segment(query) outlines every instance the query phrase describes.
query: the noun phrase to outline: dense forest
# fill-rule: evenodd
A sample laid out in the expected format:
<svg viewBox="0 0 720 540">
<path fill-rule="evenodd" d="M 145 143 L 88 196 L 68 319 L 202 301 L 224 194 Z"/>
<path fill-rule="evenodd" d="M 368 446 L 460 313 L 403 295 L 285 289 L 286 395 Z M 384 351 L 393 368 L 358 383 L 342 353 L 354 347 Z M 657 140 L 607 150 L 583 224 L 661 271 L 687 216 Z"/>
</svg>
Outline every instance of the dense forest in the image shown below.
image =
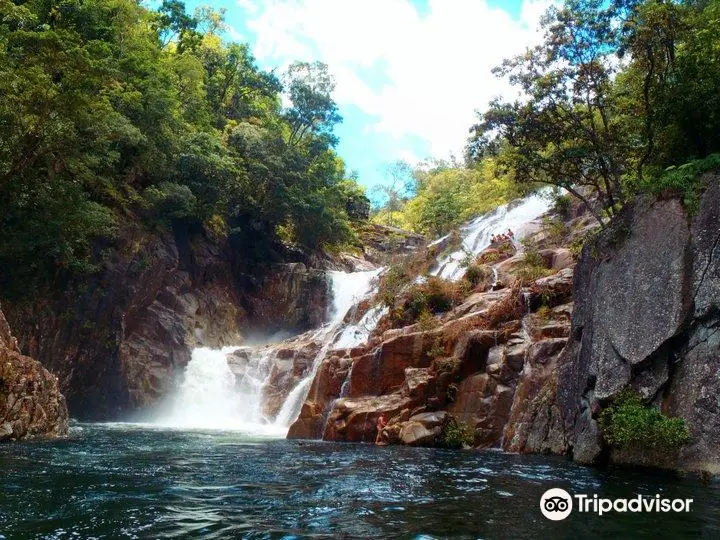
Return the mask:
<svg viewBox="0 0 720 540">
<path fill-rule="evenodd" d="M 166 0 L 155 10 L 131 0 L 0 1 L 0 243 L 0 294 L 12 298 L 97 269 L 122 220 L 138 220 L 146 227 L 206 231 L 224 238 L 248 261 L 265 259 L 281 242 L 312 251 L 352 244 L 354 234 L 347 212 L 348 203 L 365 196 L 336 153 L 333 128 L 341 119 L 331 95 L 335 84 L 325 64 L 297 62 L 281 74 L 260 71 L 246 45 L 226 41 L 223 13 L 206 6 L 189 15 L 181 1 Z M 606 223 L 628 199 L 641 192 L 680 191 L 690 208 L 698 200 L 697 174 L 717 166 L 720 141 L 720 0 L 569 0 L 544 15 L 544 41 L 522 55 L 507 60 L 495 70 L 519 90 L 518 100 L 495 99 L 472 126 L 464 159 L 426 163 L 414 169 L 400 162 L 389 167 L 377 199 L 384 201 L 374 220 L 436 236 L 541 184 L 552 184 L 584 200 L 597 195 L 601 206 L 590 205 L 598 221 Z"/>
<path fill-rule="evenodd" d="M 363 195 L 334 150 L 337 141 L 332 129 L 341 119 L 331 95 L 335 84 L 324 63 L 294 63 L 282 74 L 260 71 L 246 45 L 224 41 L 223 12 L 204 7 L 189 15 L 181 1 L 166 0 L 154 11 L 133 0 L 32 0 L 27 2 L 0 0 L 0 289 L 4 297 L 22 296 L 37 288 L 55 286 L 97 268 L 123 220 L 134 220 L 151 230 L 160 227 L 196 231 L 205 230 L 225 238 L 247 260 L 262 260 L 281 241 L 315 251 L 353 240 L 346 209 L 348 202 Z"/>
<path fill-rule="evenodd" d="M 555 186 L 589 203 L 588 197 L 598 196 L 600 206 L 587 204 L 599 222 L 606 223 L 629 198 L 641 193 L 660 193 L 666 190 L 681 194 L 690 210 L 697 204 L 701 183 L 696 180 L 702 172 L 720 167 L 720 45 L 720 0 L 568 0 L 560 7 L 551 8 L 542 20 L 544 39 L 539 45 L 495 68 L 496 76 L 507 78 L 521 96 L 513 102 L 499 97 L 478 115 L 478 122 L 472 127 L 463 163 L 423 165 L 407 173 L 405 181 L 384 188 L 387 202 L 374 218 L 378 221 L 436 233 L 447 231 L 472 215 L 524 191 L 546 183 Z"/>
</svg>

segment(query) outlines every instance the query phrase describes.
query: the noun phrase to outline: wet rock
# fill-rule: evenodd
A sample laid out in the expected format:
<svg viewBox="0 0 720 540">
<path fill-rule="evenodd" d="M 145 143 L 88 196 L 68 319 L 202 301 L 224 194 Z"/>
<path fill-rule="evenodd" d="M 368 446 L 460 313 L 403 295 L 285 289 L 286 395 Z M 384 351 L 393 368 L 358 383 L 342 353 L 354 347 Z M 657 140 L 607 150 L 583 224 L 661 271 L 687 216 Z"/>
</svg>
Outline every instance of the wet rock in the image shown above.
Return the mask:
<svg viewBox="0 0 720 540">
<path fill-rule="evenodd" d="M 377 435 L 376 423 L 380 415 L 390 418 L 398 414 L 405 409 L 412 408 L 413 404 L 412 399 L 396 393 L 383 396 L 377 396 L 362 398 L 341 398 L 336 401 L 333 409 L 329 415 L 323 435 L 323 439 L 327 440 L 357 442 L 374 442 Z"/>
<path fill-rule="evenodd" d="M 66 435 L 68 431 L 68 413 L 65 400 L 59 389 L 58 379 L 44 368 L 40 363 L 20 353 L 15 339 L 12 334 L 2 311 L 0 309 L 0 441 L 40 438 L 52 438 Z"/>
<path fill-rule="evenodd" d="M 319 327 L 327 319 L 327 307 L 329 303 L 329 284 L 326 274 L 323 270 L 308 268 L 304 263 L 297 262 L 275 265 L 267 273 L 259 288 L 247 301 L 256 325 L 262 325 L 264 330 L 269 331 L 283 330 L 293 332 L 306 330 Z"/>
</svg>

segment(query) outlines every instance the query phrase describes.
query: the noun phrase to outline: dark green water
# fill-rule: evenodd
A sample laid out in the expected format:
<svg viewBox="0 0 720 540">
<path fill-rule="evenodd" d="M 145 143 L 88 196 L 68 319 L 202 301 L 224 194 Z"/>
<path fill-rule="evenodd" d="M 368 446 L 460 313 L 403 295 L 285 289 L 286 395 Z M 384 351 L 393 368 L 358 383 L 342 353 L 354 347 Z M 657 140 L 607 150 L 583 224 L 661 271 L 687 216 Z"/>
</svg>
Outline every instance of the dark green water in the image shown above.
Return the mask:
<svg viewBox="0 0 720 540">
<path fill-rule="evenodd" d="M 598 471 L 553 458 L 505 455 L 495 452 L 458 452 L 397 447 L 377 448 L 370 446 L 254 439 L 236 434 L 162 431 L 123 425 L 81 425 L 69 440 L 50 443 L 24 443 L 0 446 L 0 538 L 143 538 L 386 537 L 409 538 L 450 537 L 485 538 L 570 538 L 587 537 L 720 538 L 720 485 L 701 485 L 697 479 L 619 471 Z M 548 522 L 539 511 L 540 494 L 552 487 L 610 497 L 629 497 L 640 494 L 696 499 L 689 514 L 609 514 L 601 517 L 574 513 L 563 522 Z"/>
</svg>

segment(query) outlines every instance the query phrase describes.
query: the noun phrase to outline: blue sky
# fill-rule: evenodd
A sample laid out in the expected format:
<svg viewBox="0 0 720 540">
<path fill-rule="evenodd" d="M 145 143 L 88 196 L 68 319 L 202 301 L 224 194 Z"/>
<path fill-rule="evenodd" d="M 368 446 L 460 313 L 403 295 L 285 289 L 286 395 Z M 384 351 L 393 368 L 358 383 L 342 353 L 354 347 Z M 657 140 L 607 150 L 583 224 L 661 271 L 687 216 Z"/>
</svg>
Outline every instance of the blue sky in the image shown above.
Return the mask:
<svg viewBox="0 0 720 540">
<path fill-rule="evenodd" d="M 185 2 L 189 12 L 202 3 L 225 9 L 230 39 L 249 43 L 261 68 L 282 71 L 289 63 L 299 60 L 326 62 L 337 81 L 335 97 L 344 120 L 335 130 L 341 141 L 337 149 L 349 168 L 358 172 L 360 183 L 369 187 L 384 181 L 383 169 L 388 163 L 401 159 L 414 163 L 427 158 L 448 158 L 452 153 L 460 157 L 468 129 L 474 121 L 474 111 L 483 108 L 493 97 L 511 92 L 506 83 L 493 77 L 489 71 L 505 57 L 520 52 L 538 40 L 537 21 L 552 0 L 222 0 L 213 2 L 190 0 Z"/>
</svg>

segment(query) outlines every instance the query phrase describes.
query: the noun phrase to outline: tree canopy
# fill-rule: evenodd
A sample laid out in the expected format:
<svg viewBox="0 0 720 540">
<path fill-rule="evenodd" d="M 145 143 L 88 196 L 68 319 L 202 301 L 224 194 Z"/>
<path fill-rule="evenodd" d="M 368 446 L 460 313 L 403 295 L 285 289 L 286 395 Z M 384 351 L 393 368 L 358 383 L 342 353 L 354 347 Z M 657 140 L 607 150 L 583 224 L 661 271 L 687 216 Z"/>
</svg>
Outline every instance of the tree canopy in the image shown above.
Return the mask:
<svg viewBox="0 0 720 540">
<path fill-rule="evenodd" d="M 334 149 L 333 126 L 341 120 L 331 96 L 335 83 L 324 64 L 296 63 L 280 76 L 260 70 L 246 45 L 222 40 L 223 12 L 204 7 L 189 15 L 179 0 L 164 0 L 156 12 L 132 0 L 31 0 L 27 2 L 0 0 L 0 216 L 0 292 L 8 295 L 91 270 L 101 261 L 92 249 L 98 239 L 112 237 L 119 221 L 133 214 L 149 225 L 197 230 L 210 220 L 224 222 L 231 244 L 248 256 L 261 256 L 281 242 L 292 242 L 312 251 L 350 241 L 352 234 L 345 207 L 358 190 Z M 283 108 L 282 91 L 290 98 L 290 105 Z"/>
<path fill-rule="evenodd" d="M 562 6 L 551 8 L 543 19 L 544 41 L 524 54 L 505 61 L 495 72 L 520 89 L 520 97 L 512 102 L 496 98 L 472 128 L 467 150 L 468 163 L 477 163 L 490 155 L 521 184 L 541 182 L 559 186 L 587 202 L 586 194 L 597 194 L 604 212 L 594 212 L 600 222 L 613 215 L 628 197 L 640 192 L 674 187 L 685 191 L 693 187 L 686 184 L 669 187 L 668 179 L 683 176 L 664 174 L 664 169 L 707 157 L 720 151 L 720 86 L 720 0 L 567 0 Z"/>
</svg>

